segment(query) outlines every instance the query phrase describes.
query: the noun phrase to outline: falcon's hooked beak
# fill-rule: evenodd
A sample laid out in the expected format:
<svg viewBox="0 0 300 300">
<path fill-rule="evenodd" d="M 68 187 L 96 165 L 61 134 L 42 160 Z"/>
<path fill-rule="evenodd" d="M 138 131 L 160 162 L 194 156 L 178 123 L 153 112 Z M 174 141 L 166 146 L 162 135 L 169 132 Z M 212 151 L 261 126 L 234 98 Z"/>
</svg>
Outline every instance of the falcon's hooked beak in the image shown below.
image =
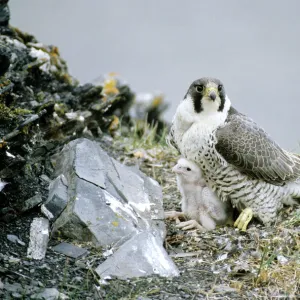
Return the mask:
<svg viewBox="0 0 300 300">
<path fill-rule="evenodd" d="M 212 87 L 207 87 L 209 88 L 206 88 L 204 95 L 205 96 L 209 98 L 214 101 L 216 98 L 218 94 L 218 90 L 216 88 Z"/>
</svg>

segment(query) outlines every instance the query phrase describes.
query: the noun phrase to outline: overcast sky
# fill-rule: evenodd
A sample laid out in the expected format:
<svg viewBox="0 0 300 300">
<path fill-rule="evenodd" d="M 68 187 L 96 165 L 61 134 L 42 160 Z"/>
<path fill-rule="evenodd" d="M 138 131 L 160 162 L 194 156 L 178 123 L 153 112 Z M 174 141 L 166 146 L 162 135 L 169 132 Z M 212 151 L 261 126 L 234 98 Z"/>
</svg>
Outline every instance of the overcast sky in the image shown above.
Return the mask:
<svg viewBox="0 0 300 300">
<path fill-rule="evenodd" d="M 240 111 L 250 116 L 258 123 L 282 146 L 290 150 L 299 150 L 300 134 L 300 16 L 300 0 L 279 1 L 275 0 L 191 0 L 187 1 L 173 0 L 117 0 L 91 0 L 87 1 L 77 0 L 10 0 L 11 24 L 33 34 L 43 43 L 57 45 L 63 57 L 67 60 L 70 73 L 83 83 L 91 81 L 104 73 L 117 72 L 126 79 L 134 91 L 139 92 L 163 91 L 171 106 L 165 118 L 171 119 L 178 104 L 192 81 L 203 76 L 213 76 L 222 80 L 233 105 Z"/>
</svg>

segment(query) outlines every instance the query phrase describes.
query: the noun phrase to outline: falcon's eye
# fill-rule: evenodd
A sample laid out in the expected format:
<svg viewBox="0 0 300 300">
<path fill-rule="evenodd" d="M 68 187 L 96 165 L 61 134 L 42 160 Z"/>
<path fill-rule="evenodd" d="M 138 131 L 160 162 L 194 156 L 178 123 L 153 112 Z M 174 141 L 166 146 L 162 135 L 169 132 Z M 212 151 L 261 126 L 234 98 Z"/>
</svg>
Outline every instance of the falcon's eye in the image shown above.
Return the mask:
<svg viewBox="0 0 300 300">
<path fill-rule="evenodd" d="M 190 169 L 188 166 L 187 171 L 191 171 L 191 167 Z"/>
<path fill-rule="evenodd" d="M 218 91 L 221 92 L 223 88 L 223 86 L 221 85 L 218 86 Z"/>
<path fill-rule="evenodd" d="M 204 90 L 204 86 L 202 85 L 198 85 L 196 86 L 196 90 L 199 94 L 200 93 Z"/>
</svg>

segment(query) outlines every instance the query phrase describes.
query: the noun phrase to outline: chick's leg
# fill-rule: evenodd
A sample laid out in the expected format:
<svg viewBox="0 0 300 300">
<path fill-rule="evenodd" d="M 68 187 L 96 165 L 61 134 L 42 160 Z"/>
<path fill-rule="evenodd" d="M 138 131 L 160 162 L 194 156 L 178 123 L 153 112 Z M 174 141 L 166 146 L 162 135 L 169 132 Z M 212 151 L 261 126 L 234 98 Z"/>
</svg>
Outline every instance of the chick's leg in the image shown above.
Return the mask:
<svg viewBox="0 0 300 300">
<path fill-rule="evenodd" d="M 216 227 L 216 222 L 208 215 L 204 213 L 201 213 L 199 219 L 200 217 L 200 222 L 203 227 L 208 230 L 214 230 Z"/>
<path fill-rule="evenodd" d="M 253 212 L 251 208 L 245 208 L 240 214 L 237 220 L 235 221 L 234 226 L 235 227 L 236 227 L 242 231 L 246 231 L 247 227 L 253 216 Z"/>
<path fill-rule="evenodd" d="M 180 223 L 180 218 L 183 219 L 185 219 L 185 214 L 183 212 L 171 211 L 167 211 L 164 213 L 165 219 L 173 219 L 177 222 L 175 223 L 178 224 Z"/>
<path fill-rule="evenodd" d="M 204 227 L 200 225 L 197 221 L 193 220 L 187 220 L 189 221 L 181 222 L 180 223 L 176 225 L 176 227 L 181 229 L 183 230 L 198 229 L 204 232 L 205 231 L 206 231 Z"/>
</svg>

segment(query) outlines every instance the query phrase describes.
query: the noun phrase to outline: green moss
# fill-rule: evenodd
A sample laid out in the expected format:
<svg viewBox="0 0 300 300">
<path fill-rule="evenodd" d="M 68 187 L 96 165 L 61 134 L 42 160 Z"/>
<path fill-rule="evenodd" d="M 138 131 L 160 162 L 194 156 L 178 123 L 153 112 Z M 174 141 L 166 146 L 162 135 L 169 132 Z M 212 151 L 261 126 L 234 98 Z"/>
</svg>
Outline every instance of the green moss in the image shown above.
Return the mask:
<svg viewBox="0 0 300 300">
<path fill-rule="evenodd" d="M 14 115 L 11 110 L 10 108 L 9 108 L 4 104 L 0 102 L 0 120 L 9 120 L 13 118 L 14 116 Z"/>
<path fill-rule="evenodd" d="M 22 115 L 31 114 L 32 112 L 31 110 L 20 108 L 15 108 L 14 110 L 13 108 L 13 113 L 17 115 Z"/>
<path fill-rule="evenodd" d="M 21 115 L 26 115 L 32 113 L 32 111 L 27 109 L 19 108 L 11 108 L 7 106 L 2 102 L 0 102 L 0 120 L 4 120 L 5 121 L 14 119 Z"/>
<path fill-rule="evenodd" d="M 54 105 L 54 109 L 57 114 L 62 117 L 66 114 L 65 113 L 69 111 L 69 110 L 66 104 L 62 103 L 57 103 Z"/>
<path fill-rule="evenodd" d="M 42 92 L 38 92 L 36 95 L 36 99 L 38 102 L 42 102 L 45 98 L 45 93 L 41 91 Z"/>
</svg>

